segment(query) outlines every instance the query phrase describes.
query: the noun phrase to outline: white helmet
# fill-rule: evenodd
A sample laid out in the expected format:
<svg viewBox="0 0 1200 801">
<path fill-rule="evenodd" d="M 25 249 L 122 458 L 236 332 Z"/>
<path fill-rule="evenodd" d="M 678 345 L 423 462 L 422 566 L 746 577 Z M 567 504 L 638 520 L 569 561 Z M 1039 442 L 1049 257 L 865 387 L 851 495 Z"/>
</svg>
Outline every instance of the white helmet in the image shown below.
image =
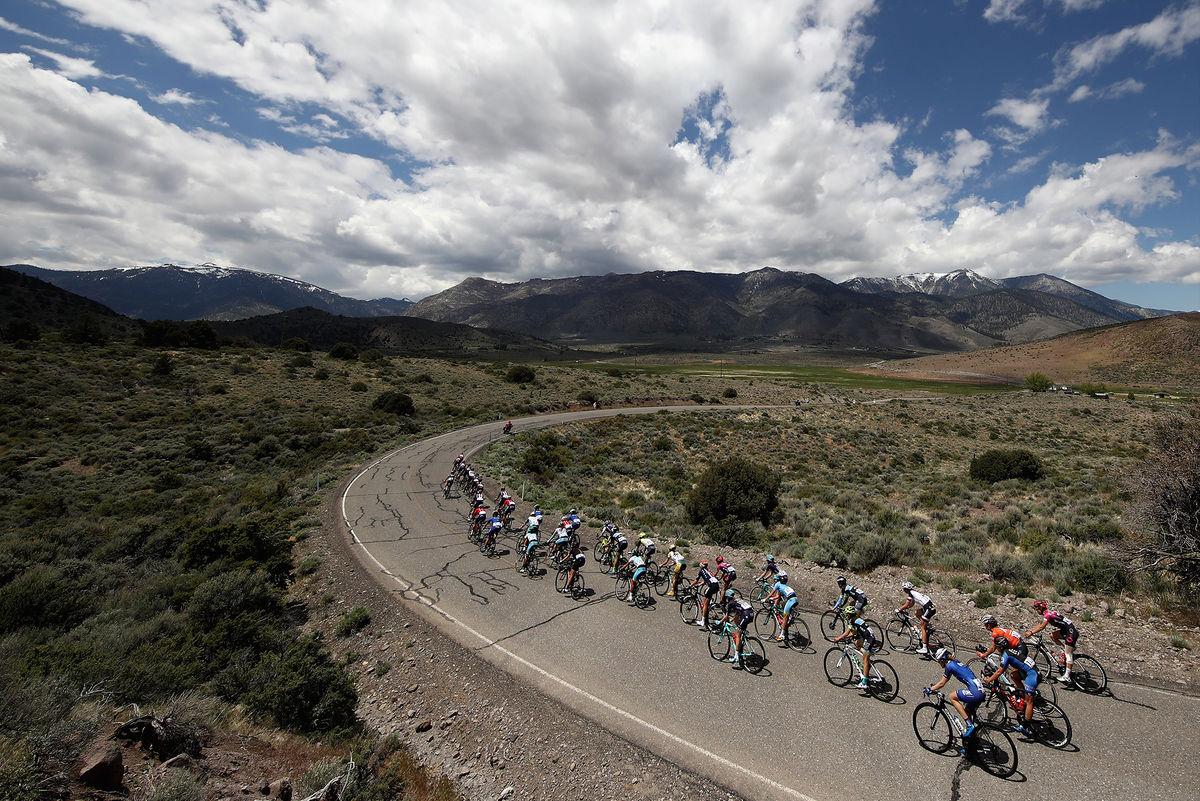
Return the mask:
<svg viewBox="0 0 1200 801">
<path fill-rule="evenodd" d="M 914 585 L 909 581 L 904 581 L 901 588 L 905 591 L 910 591 L 914 589 Z"/>
</svg>

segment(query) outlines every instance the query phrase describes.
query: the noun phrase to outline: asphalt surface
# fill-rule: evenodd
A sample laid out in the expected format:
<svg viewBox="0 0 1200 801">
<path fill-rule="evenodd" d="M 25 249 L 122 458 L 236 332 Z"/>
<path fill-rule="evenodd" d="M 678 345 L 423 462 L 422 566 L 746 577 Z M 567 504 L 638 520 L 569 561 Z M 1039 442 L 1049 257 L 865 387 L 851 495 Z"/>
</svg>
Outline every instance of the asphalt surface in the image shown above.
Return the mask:
<svg viewBox="0 0 1200 801">
<path fill-rule="evenodd" d="M 519 574 L 516 548 L 502 542 L 497 558 L 484 557 L 466 538 L 466 500 L 442 498 L 440 486 L 459 451 L 471 452 L 503 436 L 500 422 L 455 431 L 410 445 L 371 464 L 349 484 L 343 499 L 343 514 L 366 567 L 413 602 L 448 635 L 522 679 L 513 692 L 540 690 L 618 734 L 751 799 L 923 798 L 972 799 L 998 793 L 1009 799 L 1200 799 L 1200 773 L 1194 759 L 1200 748 L 1200 699 L 1130 684 L 1112 684 L 1111 695 L 1095 697 L 1063 690 L 1057 695 L 1073 726 L 1072 744 L 1058 751 L 1017 736 L 1019 770 L 1010 780 L 998 780 L 963 758 L 930 754 L 919 746 L 912 727 L 912 709 L 923 700 L 921 688 L 941 677 L 937 664 L 903 653 L 881 653 L 900 676 L 900 696 L 889 704 L 827 682 L 822 665 L 826 644 L 818 642 L 812 653 L 794 653 L 768 644 L 769 665 L 757 677 L 710 659 L 703 631 L 682 625 L 676 604 L 665 598 L 641 611 L 615 598 L 613 577 L 602 575 L 590 558 L 584 573 L 592 596 L 577 602 L 554 592 L 553 571 L 535 580 Z M 514 421 L 519 430 L 608 415 L 657 412 L 654 407 L 555 414 Z M 714 410 L 710 407 L 668 407 L 669 411 Z M 807 613 L 810 630 L 817 635 L 816 613 Z"/>
</svg>

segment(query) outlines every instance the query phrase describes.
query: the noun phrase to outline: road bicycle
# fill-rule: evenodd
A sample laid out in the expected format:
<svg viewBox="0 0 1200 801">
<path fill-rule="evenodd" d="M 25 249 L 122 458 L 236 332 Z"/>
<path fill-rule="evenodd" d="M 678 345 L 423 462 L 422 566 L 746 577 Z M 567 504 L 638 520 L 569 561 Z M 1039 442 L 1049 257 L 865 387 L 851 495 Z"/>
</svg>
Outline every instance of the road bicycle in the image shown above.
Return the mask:
<svg viewBox="0 0 1200 801">
<path fill-rule="evenodd" d="M 964 737 L 965 723 L 948 707 L 946 697 L 940 692 L 933 692 L 929 697 L 936 697 L 936 701 L 926 701 L 917 705 L 913 713 L 913 727 L 920 744 L 925 749 L 934 753 L 961 753 L 988 773 L 1001 778 L 1007 778 L 1015 774 L 1018 764 L 1018 755 L 1015 743 L 1009 734 L 1001 728 L 980 720 L 970 737 Z"/>
<path fill-rule="evenodd" d="M 837 609 L 827 609 L 820 617 L 819 626 L 824 639 L 831 642 L 849 627 L 849 618 L 846 614 L 847 610 L 844 606 Z M 868 651 L 873 654 L 881 650 L 884 640 L 883 628 L 875 620 L 864 617 L 865 622 L 873 637 L 873 642 Z"/>
<path fill-rule="evenodd" d="M 646 580 L 645 573 L 637 583 L 633 595 L 633 604 L 640 609 L 647 608 L 651 602 L 651 589 Z M 629 565 L 623 565 L 616 574 L 616 588 L 618 597 L 623 599 L 628 595 L 633 571 Z"/>
<path fill-rule="evenodd" d="M 560 593 L 569 594 L 573 599 L 578 600 L 586 596 L 586 583 L 581 571 L 576 570 L 569 586 L 567 583 L 567 578 L 571 573 L 569 565 L 561 565 L 558 569 L 555 584 L 556 588 Z"/>
<path fill-rule="evenodd" d="M 656 582 L 654 585 L 655 592 L 661 597 L 667 597 L 670 592 L 672 587 L 673 565 L 664 568 L 659 564 L 656 571 Z M 679 576 L 675 593 L 676 597 L 690 581 L 681 569 Z"/>
<path fill-rule="evenodd" d="M 670 583 L 671 575 L 669 570 L 656 563 L 651 561 L 646 564 L 647 569 L 644 579 L 657 595 L 661 597 L 665 597 L 670 588 Z"/>
<path fill-rule="evenodd" d="M 999 658 L 994 654 L 988 656 L 986 661 L 977 655 L 983 651 L 983 646 L 976 644 L 975 649 L 975 656 L 964 663 L 981 679 L 989 676 L 999 668 Z M 1057 692 L 1054 682 L 1043 680 L 1039 672 L 1039 681 L 1038 688 L 1039 694 L 1051 701 L 1057 703 Z M 1016 685 L 1010 671 L 1004 671 L 999 679 L 1010 693 L 1016 693 Z"/>
<path fill-rule="evenodd" d="M 738 659 L 732 666 L 743 668 L 749 673 L 756 674 L 760 673 L 767 663 L 765 647 L 759 638 L 741 631 Z M 728 661 L 734 647 L 733 636 L 735 626 L 732 620 L 726 620 L 719 631 L 710 631 L 708 637 L 708 647 L 711 658 L 718 661 Z"/>
<path fill-rule="evenodd" d="M 444 499 L 449 499 L 459 497 L 460 493 L 455 493 L 454 490 L 455 482 L 443 482 L 442 489 L 442 494 Z"/>
<path fill-rule="evenodd" d="M 602 537 L 597 542 L 593 549 L 593 555 L 598 566 L 603 570 L 611 568 L 613 553 L 613 547 L 611 541 Z"/>
<path fill-rule="evenodd" d="M 896 610 L 886 626 L 885 631 L 889 647 L 894 650 L 915 653 L 921 646 L 921 633 L 918 619 L 905 612 Z M 935 628 L 931 622 L 927 626 L 928 637 L 927 642 L 929 655 L 933 655 L 942 647 L 948 648 L 952 654 L 956 651 L 956 646 L 953 636 L 946 632 Z"/>
<path fill-rule="evenodd" d="M 1085 653 L 1076 652 L 1073 657 L 1071 673 L 1066 685 L 1089 694 L 1099 694 L 1106 690 L 1108 682 L 1106 670 L 1095 658 Z M 1030 648 L 1034 650 L 1036 667 L 1041 678 L 1057 682 L 1059 673 L 1065 669 L 1065 652 L 1052 641 L 1047 641 L 1038 636 L 1027 638 Z"/>
<path fill-rule="evenodd" d="M 694 625 L 700 617 L 700 603 L 699 588 L 690 584 L 685 584 L 682 577 L 676 595 L 679 605 L 680 617 L 684 624 Z"/>
<path fill-rule="evenodd" d="M 523 556 L 523 566 L 522 570 L 528 578 L 532 579 L 541 578 L 541 574 L 540 564 L 542 556 L 540 546 L 536 546 L 528 553 L 527 558 Z"/>
<path fill-rule="evenodd" d="M 468 537 L 469 541 L 475 544 L 480 544 L 485 535 L 484 525 L 488 518 L 474 518 L 470 524 L 468 530 Z M 487 528 L 490 530 L 490 523 Z"/>
<path fill-rule="evenodd" d="M 774 604 L 769 604 L 759 609 L 754 618 L 754 624 L 756 633 L 768 641 L 774 640 L 782 631 L 784 616 L 782 609 Z M 798 609 L 790 613 L 787 629 L 787 638 L 781 643 L 793 651 L 803 651 L 809 649 L 813 642 L 808 624 L 800 617 Z"/>
<path fill-rule="evenodd" d="M 823 665 L 828 681 L 836 686 L 844 687 L 853 683 L 860 683 L 863 677 L 862 658 L 857 649 L 848 643 L 839 643 L 828 649 L 824 656 Z M 866 692 L 883 702 L 890 702 L 898 696 L 899 685 L 897 673 L 891 665 L 880 659 L 871 658 L 867 678 Z"/>
<path fill-rule="evenodd" d="M 1013 685 L 1002 680 L 993 683 L 987 696 L 976 714 L 992 725 L 1010 727 L 1020 724 L 1024 725 L 1033 739 L 1047 746 L 1058 749 L 1066 747 L 1072 740 L 1072 727 L 1068 716 L 1059 706 L 1036 691 L 1032 697 L 1033 713 L 1031 719 L 1025 720 L 1025 707 L 1028 702 L 1023 693 L 1017 691 Z"/>
<path fill-rule="evenodd" d="M 480 546 L 480 549 L 483 554 L 488 557 L 493 557 L 497 555 L 496 546 L 496 537 L 490 533 L 488 534 L 482 535 L 482 542 Z M 473 542 L 479 540 L 473 539 Z"/>
</svg>

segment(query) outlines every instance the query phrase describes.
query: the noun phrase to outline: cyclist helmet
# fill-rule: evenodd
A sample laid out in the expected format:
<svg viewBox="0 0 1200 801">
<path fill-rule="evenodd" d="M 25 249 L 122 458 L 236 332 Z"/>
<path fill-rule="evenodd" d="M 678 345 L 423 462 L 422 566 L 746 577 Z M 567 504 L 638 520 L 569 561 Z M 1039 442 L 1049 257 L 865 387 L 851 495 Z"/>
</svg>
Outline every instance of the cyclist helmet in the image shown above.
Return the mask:
<svg viewBox="0 0 1200 801">
<path fill-rule="evenodd" d="M 575 515 L 577 512 L 576 508 L 571 508 L 569 512 L 569 514 Z"/>
<path fill-rule="evenodd" d="M 781 572 L 776 575 L 776 580 L 778 583 L 787 584 L 789 579 L 787 572 Z"/>
<path fill-rule="evenodd" d="M 1010 645 L 1008 638 L 1002 635 L 999 635 L 993 638 L 993 643 L 998 651 L 1006 651 Z"/>
<path fill-rule="evenodd" d="M 914 589 L 914 585 L 908 581 L 904 581 L 901 588 L 905 591 L 909 591 Z"/>
<path fill-rule="evenodd" d="M 1048 606 L 1046 602 L 1042 600 L 1038 600 L 1033 603 L 1033 608 L 1039 612 L 1044 612 L 1047 610 Z"/>
<path fill-rule="evenodd" d="M 988 614 L 981 618 L 981 623 L 986 627 L 990 628 L 994 628 L 997 624 L 996 618 L 992 615 Z"/>
<path fill-rule="evenodd" d="M 845 576 L 839 576 L 837 579 L 837 583 L 840 587 L 844 587 L 847 582 Z"/>
<path fill-rule="evenodd" d="M 773 555 L 769 555 L 765 558 L 768 563 L 772 563 L 775 562 L 775 556 Z"/>
<path fill-rule="evenodd" d="M 935 653 L 935 660 L 939 662 L 947 661 L 951 655 L 950 649 L 946 647 L 942 647 Z"/>
<path fill-rule="evenodd" d="M 734 591 L 731 589 L 727 589 L 725 592 L 724 596 L 726 599 L 730 599 L 734 597 Z"/>
<path fill-rule="evenodd" d="M 706 560 L 701 560 L 698 565 L 702 568 L 707 568 L 709 564 L 710 563 Z"/>
</svg>

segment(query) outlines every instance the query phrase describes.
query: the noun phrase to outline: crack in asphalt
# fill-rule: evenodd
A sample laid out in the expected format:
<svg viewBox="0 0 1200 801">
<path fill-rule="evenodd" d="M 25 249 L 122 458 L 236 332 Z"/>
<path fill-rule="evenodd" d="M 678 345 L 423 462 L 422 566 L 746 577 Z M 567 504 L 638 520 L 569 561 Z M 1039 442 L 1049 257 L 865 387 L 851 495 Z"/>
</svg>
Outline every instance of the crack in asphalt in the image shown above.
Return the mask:
<svg viewBox="0 0 1200 801">
<path fill-rule="evenodd" d="M 451 567 L 468 556 L 472 552 L 468 551 L 462 553 L 446 562 L 435 572 L 425 576 L 410 587 L 410 591 L 428 590 L 432 595 L 434 604 L 441 599 L 441 588 L 437 586 L 446 581 L 459 584 L 468 591 L 470 600 L 484 606 L 491 604 L 491 598 L 477 590 L 474 584 L 455 573 L 451 572 Z M 482 583 L 497 595 L 503 595 L 508 588 L 516 589 L 518 586 L 488 571 L 469 572 L 468 576 L 479 576 Z"/>
</svg>

